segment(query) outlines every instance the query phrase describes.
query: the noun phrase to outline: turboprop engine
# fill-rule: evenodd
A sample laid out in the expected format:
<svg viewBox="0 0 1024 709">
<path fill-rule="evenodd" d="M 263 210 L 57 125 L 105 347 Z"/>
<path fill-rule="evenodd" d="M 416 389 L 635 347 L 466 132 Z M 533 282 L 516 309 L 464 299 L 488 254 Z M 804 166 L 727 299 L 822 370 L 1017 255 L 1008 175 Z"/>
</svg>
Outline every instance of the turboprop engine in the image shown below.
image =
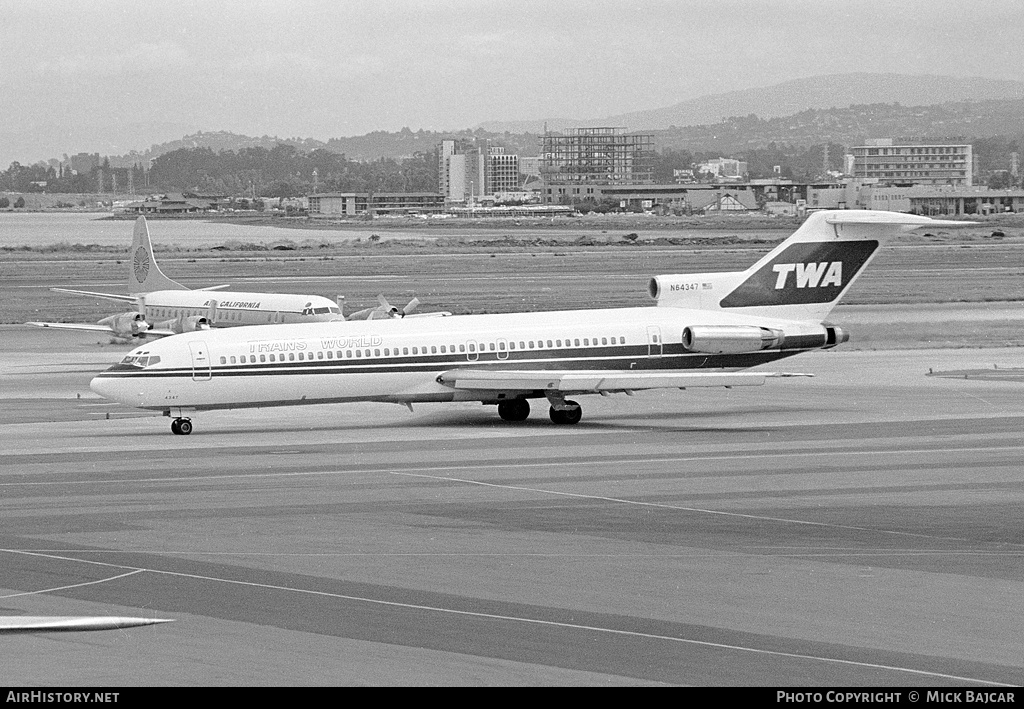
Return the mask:
<svg viewBox="0 0 1024 709">
<path fill-rule="evenodd" d="M 755 352 L 768 349 L 827 349 L 847 341 L 850 334 L 838 327 L 827 325 L 817 325 L 798 327 L 799 332 L 785 332 L 781 329 L 746 325 L 726 326 L 706 325 L 685 327 L 682 334 L 682 344 L 688 351 L 709 354 L 738 354 Z"/>
<path fill-rule="evenodd" d="M 191 332 L 211 329 L 211 322 L 207 316 L 190 316 L 186 317 L 181 317 L 157 323 L 155 327 L 158 329 L 168 330 L 178 334 L 186 332 Z"/>
<path fill-rule="evenodd" d="M 150 328 L 142 313 L 133 311 L 111 316 L 110 316 L 99 321 L 98 324 L 110 327 L 112 331 L 116 336 L 124 338 L 133 337 L 143 337 Z"/>
<path fill-rule="evenodd" d="M 404 308 L 400 309 L 390 304 L 386 299 L 382 293 L 378 295 L 379 306 L 358 311 L 346 317 L 347 320 L 369 320 L 399 318 L 403 318 L 412 313 L 420 304 L 419 299 L 414 297 Z"/>
<path fill-rule="evenodd" d="M 192 316 L 181 319 L 180 324 L 181 332 L 190 332 L 204 330 L 208 330 L 211 326 L 210 320 L 205 316 Z"/>
<path fill-rule="evenodd" d="M 169 330 L 177 334 L 211 329 L 216 321 L 217 317 L 218 302 L 215 300 L 210 300 L 207 305 L 207 311 L 206 315 L 181 316 L 177 318 L 165 321 L 157 325 L 158 328 Z"/>
</svg>

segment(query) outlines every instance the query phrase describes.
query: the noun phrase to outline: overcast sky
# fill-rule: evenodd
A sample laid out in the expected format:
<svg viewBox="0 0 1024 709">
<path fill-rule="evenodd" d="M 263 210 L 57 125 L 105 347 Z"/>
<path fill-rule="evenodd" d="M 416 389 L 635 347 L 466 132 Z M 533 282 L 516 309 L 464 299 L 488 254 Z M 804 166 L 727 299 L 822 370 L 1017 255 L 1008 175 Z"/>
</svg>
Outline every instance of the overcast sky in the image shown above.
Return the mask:
<svg viewBox="0 0 1024 709">
<path fill-rule="evenodd" d="M 441 130 L 470 127 L 487 120 L 602 117 L 634 110 L 663 107 L 691 98 L 822 74 L 875 72 L 1024 79 L 1024 2 L 1007 0 L 341 0 L 156 2 L 112 0 L 0 0 L 0 167 L 15 159 L 25 163 L 75 152 L 123 153 L 199 130 L 325 139 L 407 127 Z"/>
</svg>

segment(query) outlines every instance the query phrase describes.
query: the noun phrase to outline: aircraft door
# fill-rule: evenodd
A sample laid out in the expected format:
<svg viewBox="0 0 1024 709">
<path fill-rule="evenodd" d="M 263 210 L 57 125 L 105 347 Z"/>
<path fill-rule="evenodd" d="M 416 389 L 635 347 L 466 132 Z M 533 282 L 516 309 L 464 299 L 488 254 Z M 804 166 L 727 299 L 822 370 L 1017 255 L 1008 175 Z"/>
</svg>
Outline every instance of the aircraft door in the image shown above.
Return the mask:
<svg viewBox="0 0 1024 709">
<path fill-rule="evenodd" d="M 199 341 L 194 341 L 189 343 L 192 361 L 193 371 L 192 377 L 194 381 L 206 381 L 211 379 L 211 364 L 208 349 L 205 342 Z"/>
<path fill-rule="evenodd" d="M 467 361 L 478 361 L 479 357 L 478 346 L 476 342 L 472 340 L 467 342 Z"/>
<path fill-rule="evenodd" d="M 663 352 L 663 345 L 660 327 L 656 326 L 647 326 L 648 342 L 648 357 L 661 357 Z"/>
<path fill-rule="evenodd" d="M 505 360 L 508 358 L 509 354 L 507 341 L 504 339 L 497 339 L 497 360 Z"/>
</svg>

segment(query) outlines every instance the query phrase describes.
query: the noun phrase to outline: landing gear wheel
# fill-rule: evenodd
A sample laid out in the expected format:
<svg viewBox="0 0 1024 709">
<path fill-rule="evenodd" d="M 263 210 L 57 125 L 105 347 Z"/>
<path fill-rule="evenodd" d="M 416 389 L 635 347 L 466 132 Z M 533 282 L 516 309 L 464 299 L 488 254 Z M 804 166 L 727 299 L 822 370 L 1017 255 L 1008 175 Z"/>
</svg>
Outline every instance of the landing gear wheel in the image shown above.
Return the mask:
<svg viewBox="0 0 1024 709">
<path fill-rule="evenodd" d="M 526 420 L 530 412 L 530 407 L 529 402 L 525 399 L 513 399 L 515 400 L 502 401 L 497 405 L 498 413 L 501 419 L 512 422 L 520 422 Z"/>
<path fill-rule="evenodd" d="M 568 400 L 564 404 L 570 408 L 558 410 L 553 407 L 549 408 L 549 416 L 552 422 L 556 424 L 563 425 L 577 424 L 581 419 L 582 415 L 582 408 L 577 402 Z"/>
<path fill-rule="evenodd" d="M 188 419 L 179 418 L 174 420 L 171 425 L 171 430 L 174 435 L 188 435 L 192 432 L 193 426 L 190 420 Z"/>
</svg>

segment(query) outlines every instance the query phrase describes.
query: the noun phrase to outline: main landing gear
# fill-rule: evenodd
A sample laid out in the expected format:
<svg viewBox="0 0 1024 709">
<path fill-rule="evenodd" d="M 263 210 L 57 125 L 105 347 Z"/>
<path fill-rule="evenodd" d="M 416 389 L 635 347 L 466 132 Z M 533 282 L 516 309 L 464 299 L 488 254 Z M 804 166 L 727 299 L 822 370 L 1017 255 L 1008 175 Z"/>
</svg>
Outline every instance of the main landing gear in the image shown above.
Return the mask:
<svg viewBox="0 0 1024 709">
<path fill-rule="evenodd" d="M 189 418 L 176 418 L 171 424 L 171 430 L 174 435 L 188 435 L 192 432 L 193 426 Z"/>
<path fill-rule="evenodd" d="M 569 400 L 564 401 L 558 400 L 558 409 L 554 405 L 549 408 L 549 417 L 553 423 L 561 425 L 577 424 L 582 418 L 582 408 L 577 402 Z M 530 403 L 525 399 L 511 399 L 497 403 L 498 415 L 503 420 L 511 422 L 521 422 L 526 420 L 530 413 Z"/>
<path fill-rule="evenodd" d="M 564 408 L 557 409 L 552 405 L 549 410 L 549 417 L 554 424 L 565 425 L 577 424 L 581 420 L 582 414 L 582 408 L 576 401 L 566 400 L 564 403 Z"/>
<path fill-rule="evenodd" d="M 530 407 L 529 402 L 525 399 L 514 399 L 500 402 L 497 407 L 499 416 L 503 420 L 513 422 L 520 422 L 526 420 L 530 412 Z"/>
</svg>

